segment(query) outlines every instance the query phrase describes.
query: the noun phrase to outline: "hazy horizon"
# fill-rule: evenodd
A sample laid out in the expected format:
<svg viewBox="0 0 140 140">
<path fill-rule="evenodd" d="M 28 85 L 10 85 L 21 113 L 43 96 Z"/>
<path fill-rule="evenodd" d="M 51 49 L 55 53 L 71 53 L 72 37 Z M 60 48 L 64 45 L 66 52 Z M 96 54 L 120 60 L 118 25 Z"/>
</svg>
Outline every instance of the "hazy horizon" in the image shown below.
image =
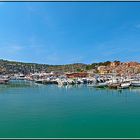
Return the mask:
<svg viewBox="0 0 140 140">
<path fill-rule="evenodd" d="M 5 60 L 22 62 L 55 65 L 59 65 L 77 63 L 81 63 L 88 64 L 109 61 L 113 61 L 118 60 L 122 62 L 135 61 L 140 62 L 140 40 L 139 42 L 140 34 L 140 20 L 139 16 L 140 10 L 140 2 L 59 2 L 0 2 L 0 20 L 1 18 L 0 27 L 0 58 Z"/>
</svg>

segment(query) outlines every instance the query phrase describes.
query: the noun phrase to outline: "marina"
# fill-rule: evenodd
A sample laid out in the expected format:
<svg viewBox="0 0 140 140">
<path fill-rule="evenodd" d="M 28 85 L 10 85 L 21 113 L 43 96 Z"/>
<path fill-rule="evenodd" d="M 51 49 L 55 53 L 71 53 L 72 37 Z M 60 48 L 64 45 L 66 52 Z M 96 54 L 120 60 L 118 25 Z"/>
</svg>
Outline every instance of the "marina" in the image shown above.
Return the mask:
<svg viewBox="0 0 140 140">
<path fill-rule="evenodd" d="M 73 77 L 70 77 L 66 75 L 68 74 L 59 75 L 55 75 L 57 74 L 50 72 L 52 73 L 37 73 L 25 75 L 23 74 L 16 74 L 12 76 L 6 75 L 1 75 L 0 78 L 0 84 L 6 84 L 11 80 L 23 80 L 32 81 L 39 84 L 49 85 L 51 84 L 55 84 L 60 86 L 73 85 L 85 84 L 91 87 L 100 88 L 120 89 L 124 89 L 132 87 L 140 87 L 140 77 L 139 77 L 136 75 L 132 77 L 128 76 L 122 77 L 123 76 L 105 75 L 101 75 L 97 74 L 91 77 L 92 76 L 88 76 L 87 78 L 88 73 L 87 72 L 86 76 L 80 76 L 84 74 L 82 73 L 72 73 L 68 75 L 77 75 Z"/>
</svg>

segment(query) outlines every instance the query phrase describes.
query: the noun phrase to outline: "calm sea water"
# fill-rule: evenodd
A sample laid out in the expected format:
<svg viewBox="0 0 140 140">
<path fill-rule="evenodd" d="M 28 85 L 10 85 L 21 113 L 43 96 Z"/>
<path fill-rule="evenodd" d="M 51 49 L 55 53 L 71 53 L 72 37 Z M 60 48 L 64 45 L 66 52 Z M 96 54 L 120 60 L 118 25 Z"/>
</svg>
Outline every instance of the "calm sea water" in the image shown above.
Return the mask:
<svg viewBox="0 0 140 140">
<path fill-rule="evenodd" d="M 0 137 L 13 138 L 17 137 L 20 138 L 51 138 L 98 138 L 105 137 L 109 138 L 136 137 L 140 137 L 140 88 L 121 90 L 100 89 L 96 89 L 92 87 L 82 86 L 63 87 L 59 87 L 56 85 L 37 85 L 31 82 L 19 81 L 17 82 L 11 82 L 7 85 L 0 85 Z"/>
</svg>

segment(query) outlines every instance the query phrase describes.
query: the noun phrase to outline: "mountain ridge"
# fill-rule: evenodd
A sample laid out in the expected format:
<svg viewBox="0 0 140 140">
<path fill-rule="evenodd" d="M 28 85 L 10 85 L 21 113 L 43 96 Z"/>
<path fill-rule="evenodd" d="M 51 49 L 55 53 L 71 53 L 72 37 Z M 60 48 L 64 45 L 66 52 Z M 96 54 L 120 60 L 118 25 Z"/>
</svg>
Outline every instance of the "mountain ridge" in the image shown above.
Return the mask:
<svg viewBox="0 0 140 140">
<path fill-rule="evenodd" d="M 59 72 L 83 72 L 87 71 L 94 70 L 95 73 L 97 73 L 101 71 L 101 73 L 104 72 L 109 71 L 110 73 L 110 69 L 112 70 L 117 68 L 118 71 L 120 71 L 120 69 L 125 67 L 127 69 L 133 68 L 134 69 L 138 67 L 139 70 L 140 66 L 140 63 L 135 61 L 124 62 L 118 61 L 116 60 L 112 62 L 110 61 L 101 62 L 88 64 L 80 63 L 76 63 L 60 65 L 52 65 L 46 64 L 32 63 L 20 62 L 16 61 L 12 61 L 1 59 L 0 60 L 0 74 L 8 74 L 23 73 L 25 74 L 37 72 L 52 72 L 50 71 Z"/>
</svg>

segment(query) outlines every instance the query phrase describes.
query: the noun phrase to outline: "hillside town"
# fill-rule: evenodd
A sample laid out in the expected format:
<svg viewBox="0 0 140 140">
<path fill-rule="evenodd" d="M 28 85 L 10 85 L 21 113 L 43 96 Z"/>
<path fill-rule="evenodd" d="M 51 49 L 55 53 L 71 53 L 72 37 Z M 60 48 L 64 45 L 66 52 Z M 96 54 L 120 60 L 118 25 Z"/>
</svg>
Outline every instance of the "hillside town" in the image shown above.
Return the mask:
<svg viewBox="0 0 140 140">
<path fill-rule="evenodd" d="M 140 63 L 136 62 L 124 62 L 124 63 L 117 61 L 119 62 L 112 62 L 107 66 L 100 66 L 97 68 L 100 74 L 106 74 L 114 72 L 118 75 L 121 76 L 125 75 L 128 76 L 134 76 L 135 74 L 139 74 L 140 72 Z"/>
</svg>

